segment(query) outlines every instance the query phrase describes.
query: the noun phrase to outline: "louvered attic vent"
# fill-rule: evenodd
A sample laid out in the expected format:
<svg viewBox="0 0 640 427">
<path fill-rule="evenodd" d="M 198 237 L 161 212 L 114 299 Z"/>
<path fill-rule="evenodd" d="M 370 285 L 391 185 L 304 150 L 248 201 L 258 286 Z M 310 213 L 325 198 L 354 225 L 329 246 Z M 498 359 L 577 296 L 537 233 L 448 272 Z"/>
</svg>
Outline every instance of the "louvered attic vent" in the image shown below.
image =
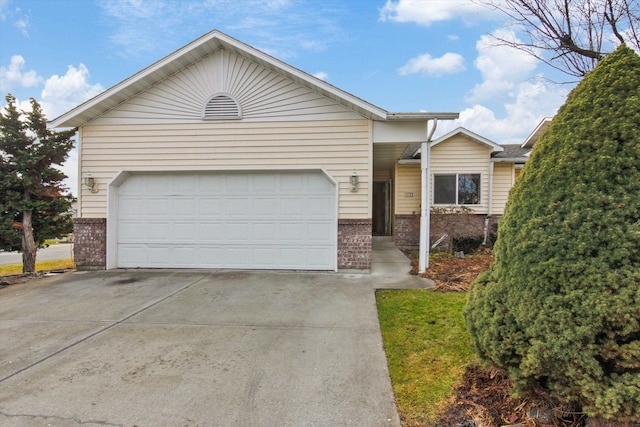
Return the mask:
<svg viewBox="0 0 640 427">
<path fill-rule="evenodd" d="M 219 120 L 240 119 L 242 116 L 240 105 L 230 94 L 221 93 L 213 96 L 207 103 L 204 108 L 203 117 L 204 120 Z"/>
</svg>

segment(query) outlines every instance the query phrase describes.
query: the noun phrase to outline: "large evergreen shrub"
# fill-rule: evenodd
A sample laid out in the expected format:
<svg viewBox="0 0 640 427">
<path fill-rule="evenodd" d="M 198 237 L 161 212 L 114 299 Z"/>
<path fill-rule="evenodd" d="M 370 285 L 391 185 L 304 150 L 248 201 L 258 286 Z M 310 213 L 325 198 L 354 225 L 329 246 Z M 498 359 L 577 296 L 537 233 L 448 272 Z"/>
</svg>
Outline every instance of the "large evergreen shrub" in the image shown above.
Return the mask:
<svg viewBox="0 0 640 427">
<path fill-rule="evenodd" d="M 572 92 L 537 145 L 513 190 L 499 228 L 499 235 L 495 247 L 496 261 L 490 270 L 479 277 L 472 287 L 464 314 L 477 351 L 484 360 L 507 369 L 520 392 L 543 387 L 553 396 L 581 406 L 588 415 L 612 419 L 640 420 L 640 57 L 624 45 L 603 60 Z"/>
</svg>

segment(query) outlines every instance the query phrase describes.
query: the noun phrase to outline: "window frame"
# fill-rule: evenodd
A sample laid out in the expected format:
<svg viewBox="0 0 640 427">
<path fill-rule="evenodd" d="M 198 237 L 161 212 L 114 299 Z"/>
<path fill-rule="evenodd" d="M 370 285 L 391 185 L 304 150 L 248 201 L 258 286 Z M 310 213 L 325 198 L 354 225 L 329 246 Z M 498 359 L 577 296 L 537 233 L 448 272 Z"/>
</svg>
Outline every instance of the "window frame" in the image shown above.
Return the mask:
<svg viewBox="0 0 640 427">
<path fill-rule="evenodd" d="M 433 191 L 431 196 L 433 205 L 440 206 L 482 206 L 482 173 L 435 173 L 432 175 L 433 183 Z M 455 177 L 455 200 L 453 203 L 445 202 L 436 203 L 436 177 L 451 177 Z M 468 176 L 472 179 L 477 176 L 477 193 L 478 203 L 460 203 L 460 176 Z"/>
</svg>

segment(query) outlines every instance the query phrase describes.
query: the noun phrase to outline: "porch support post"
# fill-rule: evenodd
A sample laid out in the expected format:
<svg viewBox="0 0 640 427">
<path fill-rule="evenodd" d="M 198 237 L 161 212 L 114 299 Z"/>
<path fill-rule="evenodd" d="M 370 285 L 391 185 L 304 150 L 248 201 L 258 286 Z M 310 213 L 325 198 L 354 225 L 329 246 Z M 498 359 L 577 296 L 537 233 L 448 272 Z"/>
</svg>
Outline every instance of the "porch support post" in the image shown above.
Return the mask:
<svg viewBox="0 0 640 427">
<path fill-rule="evenodd" d="M 420 230 L 419 265 L 419 272 L 424 273 L 429 266 L 430 234 L 430 202 L 431 198 L 430 175 L 431 139 L 437 127 L 437 118 L 433 118 L 433 124 L 432 128 L 428 134 L 427 140 L 421 143 L 421 207 Z"/>
</svg>

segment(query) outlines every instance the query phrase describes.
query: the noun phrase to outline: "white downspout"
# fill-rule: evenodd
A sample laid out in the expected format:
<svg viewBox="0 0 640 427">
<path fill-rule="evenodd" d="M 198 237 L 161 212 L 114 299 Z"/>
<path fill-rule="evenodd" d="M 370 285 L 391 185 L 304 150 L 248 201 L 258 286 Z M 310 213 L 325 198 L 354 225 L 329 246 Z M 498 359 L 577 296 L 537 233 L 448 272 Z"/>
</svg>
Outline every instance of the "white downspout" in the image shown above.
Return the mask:
<svg viewBox="0 0 640 427">
<path fill-rule="evenodd" d="M 494 162 L 490 160 L 489 165 L 489 172 L 488 205 L 488 215 L 485 217 L 483 235 L 484 233 L 483 245 L 486 245 L 488 243 L 489 231 L 489 219 L 492 214 L 493 189 L 494 173 Z"/>
<path fill-rule="evenodd" d="M 488 216 L 492 216 L 493 194 L 494 171 L 494 162 L 490 161 L 489 175 L 488 202 Z"/>
<path fill-rule="evenodd" d="M 422 183 L 421 200 L 420 235 L 419 260 L 419 272 L 424 273 L 429 266 L 430 226 L 430 201 L 431 197 L 430 184 L 430 169 L 431 147 L 430 143 L 437 126 L 437 118 L 433 118 L 433 126 L 427 137 L 426 141 L 422 142 L 421 147 L 421 179 Z"/>
</svg>

